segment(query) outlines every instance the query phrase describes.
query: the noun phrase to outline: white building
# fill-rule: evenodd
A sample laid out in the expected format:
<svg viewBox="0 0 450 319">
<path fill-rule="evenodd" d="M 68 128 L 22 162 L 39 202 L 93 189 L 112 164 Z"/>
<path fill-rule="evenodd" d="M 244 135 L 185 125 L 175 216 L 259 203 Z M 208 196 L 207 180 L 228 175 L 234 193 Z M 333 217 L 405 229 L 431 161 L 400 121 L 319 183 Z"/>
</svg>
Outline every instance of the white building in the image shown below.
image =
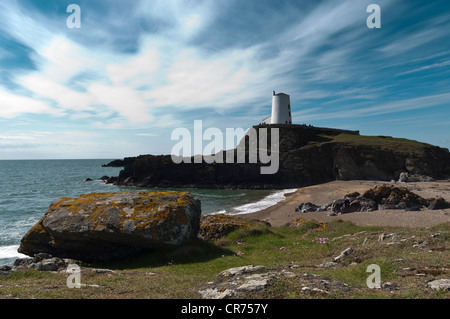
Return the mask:
<svg viewBox="0 0 450 319">
<path fill-rule="evenodd" d="M 264 124 L 292 124 L 291 108 L 290 101 L 290 96 L 286 94 L 282 93 L 277 94 L 273 90 L 272 107 L 272 115 L 268 117 L 261 122 Z"/>
</svg>

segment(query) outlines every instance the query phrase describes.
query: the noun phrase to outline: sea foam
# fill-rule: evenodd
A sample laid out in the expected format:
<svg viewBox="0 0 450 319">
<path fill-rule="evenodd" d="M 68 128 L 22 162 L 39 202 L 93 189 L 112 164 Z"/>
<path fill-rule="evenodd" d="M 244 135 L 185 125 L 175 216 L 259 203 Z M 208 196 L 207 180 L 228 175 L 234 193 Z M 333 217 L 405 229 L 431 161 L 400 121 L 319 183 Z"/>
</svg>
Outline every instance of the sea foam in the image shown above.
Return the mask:
<svg viewBox="0 0 450 319">
<path fill-rule="evenodd" d="M 292 193 L 298 190 L 296 189 L 283 189 L 285 190 L 278 191 L 274 193 L 269 195 L 258 201 L 239 206 L 233 208 L 233 214 L 239 215 L 240 214 L 245 214 L 257 212 L 275 205 L 282 200 L 286 199 L 285 194 Z"/>
<path fill-rule="evenodd" d="M 12 245 L 10 246 L 1 246 L 0 249 L 0 259 L 19 258 L 26 258 L 27 256 L 18 252 L 19 245 Z"/>
</svg>

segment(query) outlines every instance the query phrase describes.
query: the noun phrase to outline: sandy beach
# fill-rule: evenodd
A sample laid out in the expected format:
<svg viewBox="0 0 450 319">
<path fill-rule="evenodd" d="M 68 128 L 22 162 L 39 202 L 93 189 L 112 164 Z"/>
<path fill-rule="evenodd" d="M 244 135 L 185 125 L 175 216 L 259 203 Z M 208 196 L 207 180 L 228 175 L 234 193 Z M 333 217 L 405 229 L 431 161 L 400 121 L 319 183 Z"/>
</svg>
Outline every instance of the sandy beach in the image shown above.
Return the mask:
<svg viewBox="0 0 450 319">
<path fill-rule="evenodd" d="M 310 202 L 320 206 L 337 199 L 342 198 L 347 194 L 354 192 L 362 193 L 375 186 L 384 184 L 388 185 L 403 186 L 407 188 L 411 191 L 425 198 L 433 198 L 442 197 L 450 202 L 450 180 L 427 182 L 413 182 L 409 183 L 372 181 L 335 181 L 302 188 L 299 188 L 295 193 L 286 194 L 286 199 L 273 206 L 255 213 L 240 215 L 243 217 L 255 219 L 266 220 L 274 226 L 282 226 L 291 221 L 301 217 L 322 222 L 330 222 L 338 219 L 351 221 L 357 225 L 364 226 L 421 227 L 429 227 L 450 222 L 450 209 L 440 210 L 429 210 L 424 207 L 421 211 L 387 210 L 368 212 L 357 212 L 335 216 L 327 216 L 327 212 L 311 212 L 307 213 L 295 212 L 295 207 L 297 207 L 302 203 Z"/>
</svg>

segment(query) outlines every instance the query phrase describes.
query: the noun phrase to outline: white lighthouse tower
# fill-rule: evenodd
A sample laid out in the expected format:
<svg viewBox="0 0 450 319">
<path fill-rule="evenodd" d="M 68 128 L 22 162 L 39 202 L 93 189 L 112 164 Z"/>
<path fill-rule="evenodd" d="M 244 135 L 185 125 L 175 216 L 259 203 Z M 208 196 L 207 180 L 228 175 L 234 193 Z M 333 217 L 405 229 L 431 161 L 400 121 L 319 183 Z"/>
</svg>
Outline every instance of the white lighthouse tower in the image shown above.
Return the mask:
<svg viewBox="0 0 450 319">
<path fill-rule="evenodd" d="M 280 93 L 276 94 L 273 90 L 272 105 L 272 115 L 263 120 L 262 124 L 292 124 L 291 108 L 290 101 L 290 96 L 284 93 Z"/>
</svg>

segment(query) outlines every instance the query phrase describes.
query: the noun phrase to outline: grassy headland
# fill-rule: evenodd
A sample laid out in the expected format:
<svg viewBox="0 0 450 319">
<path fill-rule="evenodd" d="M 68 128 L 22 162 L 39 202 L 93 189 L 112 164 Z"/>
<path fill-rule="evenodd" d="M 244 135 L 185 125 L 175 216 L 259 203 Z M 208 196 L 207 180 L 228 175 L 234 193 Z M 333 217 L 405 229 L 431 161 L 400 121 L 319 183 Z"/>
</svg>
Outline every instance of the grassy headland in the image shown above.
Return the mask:
<svg viewBox="0 0 450 319">
<path fill-rule="evenodd" d="M 413 140 L 402 138 L 396 138 L 388 136 L 373 136 L 355 135 L 342 133 L 337 135 L 332 136 L 324 135 L 320 135 L 324 138 L 329 139 L 329 142 L 333 142 L 356 146 L 369 146 L 387 150 L 394 150 L 398 152 L 409 153 L 413 153 L 422 152 L 425 147 L 430 147 L 431 145 L 421 142 Z"/>
</svg>

